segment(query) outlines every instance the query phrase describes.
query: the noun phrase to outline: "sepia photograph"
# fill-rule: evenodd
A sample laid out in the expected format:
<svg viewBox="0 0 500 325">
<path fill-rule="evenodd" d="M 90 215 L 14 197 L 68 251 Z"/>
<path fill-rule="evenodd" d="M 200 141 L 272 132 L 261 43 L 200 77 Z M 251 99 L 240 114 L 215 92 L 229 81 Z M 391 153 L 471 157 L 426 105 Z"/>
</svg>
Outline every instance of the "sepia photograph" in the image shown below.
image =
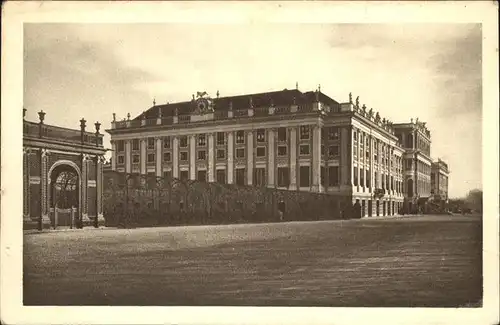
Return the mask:
<svg viewBox="0 0 500 325">
<path fill-rule="evenodd" d="M 484 81 L 495 69 L 484 68 L 486 48 L 490 55 L 499 43 L 481 21 L 402 21 L 275 19 L 263 17 L 264 7 L 253 6 L 253 18 L 243 19 L 246 3 L 218 4 L 205 14 L 192 12 L 208 3 L 173 3 L 179 14 L 162 21 L 144 16 L 141 21 L 115 19 L 89 18 L 89 7 L 82 6 L 84 19 L 27 19 L 17 26 L 22 37 L 16 42 L 20 99 L 7 107 L 19 126 L 17 178 L 7 177 L 4 169 L 7 120 L 2 118 L 2 194 L 15 181 L 19 208 L 7 216 L 2 196 L 2 234 L 9 231 L 3 220 L 8 216 L 19 228 L 20 307 L 205 307 L 209 308 L 260 307 L 320 307 L 321 311 L 345 307 L 467 310 L 478 313 L 487 306 L 486 293 L 498 296 L 498 188 L 482 181 L 498 158 L 498 137 L 485 131 L 489 103 L 484 91 L 493 84 Z M 299 14 L 305 3 L 270 3 L 268 12 Z M 488 184 L 492 199 L 489 210 L 483 202 Z M 486 286 L 487 267 L 497 279 Z M 339 4 L 324 2 L 325 10 L 335 11 Z M 320 3 L 313 3 L 310 15 L 321 11 Z M 2 242 L 2 258 L 13 251 Z M 498 9 L 488 2 L 479 2 L 483 9 Z M 486 140 L 492 157 L 483 156 Z M 494 325 L 492 317 L 477 320 Z M 437 319 L 422 317 L 419 323 L 429 322 Z M 461 6 L 461 13 L 477 13 Z M 498 117 L 493 125 L 492 133 L 498 130 Z M 486 256 L 486 244 L 495 246 Z M 57 13 L 71 12 L 68 6 Z"/>
</svg>

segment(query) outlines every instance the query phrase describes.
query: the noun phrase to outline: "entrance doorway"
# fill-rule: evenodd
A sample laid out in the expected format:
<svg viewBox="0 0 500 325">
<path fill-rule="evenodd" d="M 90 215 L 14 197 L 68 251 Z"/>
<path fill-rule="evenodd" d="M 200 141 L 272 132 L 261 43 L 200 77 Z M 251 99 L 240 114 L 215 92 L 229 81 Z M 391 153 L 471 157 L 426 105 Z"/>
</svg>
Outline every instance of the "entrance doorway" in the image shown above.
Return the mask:
<svg viewBox="0 0 500 325">
<path fill-rule="evenodd" d="M 75 168 L 67 164 L 60 164 L 51 171 L 50 178 L 50 203 L 49 201 L 51 223 L 54 228 L 59 227 L 79 227 L 79 176 Z"/>
</svg>

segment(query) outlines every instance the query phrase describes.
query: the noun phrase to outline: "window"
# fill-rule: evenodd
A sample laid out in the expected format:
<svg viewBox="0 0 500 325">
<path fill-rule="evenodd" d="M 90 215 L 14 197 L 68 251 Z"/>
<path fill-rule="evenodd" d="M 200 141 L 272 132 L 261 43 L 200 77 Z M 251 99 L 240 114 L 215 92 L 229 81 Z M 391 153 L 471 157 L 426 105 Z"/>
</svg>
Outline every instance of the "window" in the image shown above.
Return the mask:
<svg viewBox="0 0 500 325">
<path fill-rule="evenodd" d="M 206 170 L 199 170 L 197 173 L 197 180 L 202 182 L 206 182 L 207 174 Z"/>
<path fill-rule="evenodd" d="M 310 153 L 309 149 L 309 145 L 300 145 L 299 151 L 300 155 L 309 155 Z"/>
<path fill-rule="evenodd" d="M 287 140 L 287 129 L 282 127 L 280 128 L 278 128 L 278 141 L 281 142 L 286 142 Z"/>
<path fill-rule="evenodd" d="M 236 184 L 239 185 L 245 185 L 245 169 L 243 168 L 237 168 L 236 171 Z"/>
<path fill-rule="evenodd" d="M 360 168 L 360 186 L 365 186 L 364 177 L 365 179 L 364 175 L 365 177 L 364 173 L 364 169 L 362 168 Z"/>
<path fill-rule="evenodd" d="M 132 150 L 136 151 L 139 150 L 139 141 L 138 139 L 134 139 L 132 142 Z"/>
<path fill-rule="evenodd" d="M 150 149 L 154 149 L 154 145 L 155 139 L 153 138 L 148 138 L 147 143 L 147 148 Z"/>
<path fill-rule="evenodd" d="M 188 159 L 188 155 L 187 151 L 181 151 L 180 154 L 180 160 L 183 161 L 187 161 Z"/>
<path fill-rule="evenodd" d="M 366 171 L 366 187 L 370 188 L 371 186 L 371 182 L 370 171 L 368 168 Z"/>
<path fill-rule="evenodd" d="M 244 131 L 237 131 L 236 136 L 236 143 L 239 144 L 244 144 L 245 142 Z"/>
<path fill-rule="evenodd" d="M 199 161 L 200 160 L 206 160 L 206 151 L 204 150 L 199 150 L 198 153 L 197 157 Z"/>
<path fill-rule="evenodd" d="M 184 148 L 188 147 L 188 143 L 187 136 L 181 136 L 180 138 L 180 142 L 179 146 L 182 148 Z"/>
<path fill-rule="evenodd" d="M 236 151 L 236 158 L 244 158 L 245 156 L 245 149 L 243 148 L 237 148 Z"/>
<path fill-rule="evenodd" d="M 216 141 L 217 145 L 224 145 L 225 143 L 225 133 L 223 132 L 217 132 L 216 138 L 217 136 Z"/>
<path fill-rule="evenodd" d="M 328 180 L 329 186 L 338 186 L 339 184 L 339 167 L 337 166 L 330 166 L 328 170 Z"/>
<path fill-rule="evenodd" d="M 325 186 L 326 182 L 326 168 L 323 166 L 321 166 L 320 171 L 320 182 L 322 186 Z"/>
<path fill-rule="evenodd" d="M 356 143 L 357 140 L 357 132 L 355 131 L 353 131 L 353 138 Z"/>
<path fill-rule="evenodd" d="M 378 174 L 375 170 L 374 175 L 374 187 L 377 188 L 378 188 L 379 184 L 378 179 Z"/>
<path fill-rule="evenodd" d="M 140 159 L 140 156 L 136 154 L 137 155 L 133 155 L 132 158 L 132 162 L 135 163 L 139 163 Z"/>
<path fill-rule="evenodd" d="M 325 145 L 322 144 L 321 147 L 321 155 L 324 156 L 325 154 Z"/>
<path fill-rule="evenodd" d="M 257 147 L 256 152 L 256 156 L 259 157 L 264 157 L 266 154 L 266 148 L 264 147 Z"/>
<path fill-rule="evenodd" d="M 123 152 L 124 150 L 124 142 L 123 140 L 119 140 L 118 142 L 117 140 L 117 152 Z"/>
<path fill-rule="evenodd" d="M 171 153 L 169 152 L 165 152 L 163 155 L 163 161 L 168 162 L 172 161 L 171 160 Z"/>
<path fill-rule="evenodd" d="M 254 185 L 257 186 L 265 186 L 266 182 L 265 181 L 265 177 L 266 173 L 265 172 L 265 168 L 255 168 L 253 178 L 254 176 Z"/>
<path fill-rule="evenodd" d="M 167 136 L 163 138 L 163 148 L 166 149 L 170 149 L 171 147 L 171 138 Z"/>
<path fill-rule="evenodd" d="M 310 167 L 308 166 L 300 166 L 299 173 L 299 183 L 300 187 L 310 187 Z"/>
<path fill-rule="evenodd" d="M 337 140 L 339 137 L 339 131 L 337 127 L 329 127 L 328 132 L 328 139 L 331 140 Z"/>
<path fill-rule="evenodd" d="M 300 139 L 302 140 L 306 140 L 310 138 L 310 130 L 309 126 L 300 126 Z"/>
<path fill-rule="evenodd" d="M 202 147 L 206 146 L 206 135 L 204 134 L 199 134 L 198 137 L 198 146 L 202 146 Z"/>
<path fill-rule="evenodd" d="M 181 170 L 180 173 L 180 179 L 183 181 L 185 181 L 189 179 L 189 174 L 187 170 Z"/>
<path fill-rule="evenodd" d="M 277 168 L 278 176 L 278 187 L 288 187 L 289 185 L 289 177 L 290 171 L 289 173 L 289 168 L 285 167 L 279 167 Z"/>
<path fill-rule="evenodd" d="M 171 177 L 171 171 L 164 171 L 163 173 L 163 177 L 166 179 L 170 179 Z"/>
<path fill-rule="evenodd" d="M 329 146 L 329 150 L 328 153 L 329 157 L 337 157 L 339 154 L 339 146 L 337 145 L 332 145 L 334 146 Z"/>
<path fill-rule="evenodd" d="M 225 150 L 223 149 L 217 149 L 217 159 L 225 159 Z"/>
<path fill-rule="evenodd" d="M 257 130 L 257 142 L 265 142 L 265 131 L 264 129 L 261 129 Z"/>
<path fill-rule="evenodd" d="M 150 163 L 154 162 L 155 160 L 155 154 L 153 153 L 151 153 L 147 155 L 147 162 Z"/>
<path fill-rule="evenodd" d="M 222 170 L 216 170 L 216 179 L 217 183 L 224 184 L 226 183 L 226 172 L 223 168 Z"/>
<path fill-rule="evenodd" d="M 278 146 L 278 156 L 286 156 L 287 154 L 287 146 Z"/>
<path fill-rule="evenodd" d="M 358 186 L 358 167 L 354 167 L 354 186 Z"/>
</svg>

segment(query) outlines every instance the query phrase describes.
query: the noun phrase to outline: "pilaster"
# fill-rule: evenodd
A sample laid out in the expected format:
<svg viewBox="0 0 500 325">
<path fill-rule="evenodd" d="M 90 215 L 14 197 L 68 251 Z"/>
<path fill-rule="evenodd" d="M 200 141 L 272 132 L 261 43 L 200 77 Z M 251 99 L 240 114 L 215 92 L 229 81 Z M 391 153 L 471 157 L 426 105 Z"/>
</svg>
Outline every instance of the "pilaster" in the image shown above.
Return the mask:
<svg viewBox="0 0 500 325">
<path fill-rule="evenodd" d="M 290 164 L 289 162 L 290 170 L 290 184 L 289 189 L 292 190 L 296 190 L 297 188 L 297 168 L 296 170 L 297 162 L 297 131 L 295 127 L 290 128 L 289 137 L 289 150 Z"/>
<path fill-rule="evenodd" d="M 267 134 L 268 142 L 267 155 L 268 153 L 268 187 L 275 187 L 275 167 L 276 169 L 275 162 L 275 129 L 269 129 Z"/>
<path fill-rule="evenodd" d="M 173 168 L 172 172 L 172 176 L 174 179 L 178 179 L 179 177 L 179 138 L 176 136 L 174 136 L 172 146 L 173 144 L 173 158 L 172 162 L 173 162 L 172 168 Z"/>
<path fill-rule="evenodd" d="M 214 161 L 215 155 L 214 138 L 214 134 L 209 132 L 208 137 L 208 153 L 207 151 L 208 159 L 208 169 L 207 174 L 208 178 L 208 182 L 214 182 L 215 180 L 215 174 L 214 176 L 215 170 L 215 166 Z"/>
<path fill-rule="evenodd" d="M 247 185 L 253 185 L 253 181 L 254 151 L 253 137 L 253 133 L 250 129 L 246 134 L 247 138 L 247 142 L 246 140 L 247 146 Z"/>
<path fill-rule="evenodd" d="M 131 158 L 132 160 L 131 153 L 131 141 L 129 140 L 125 140 L 125 172 L 127 173 L 131 173 Z M 142 161 L 142 156 L 141 158 L 141 163 Z"/>
<path fill-rule="evenodd" d="M 233 133 L 232 131 L 227 133 L 227 183 L 230 184 L 234 184 L 234 131 Z"/>
<path fill-rule="evenodd" d="M 321 170 L 321 127 L 318 125 L 314 125 L 312 135 L 312 141 L 313 145 L 312 152 L 312 191 L 317 192 L 321 192 L 321 180 L 320 176 Z"/>
<path fill-rule="evenodd" d="M 41 220 L 42 224 L 50 224 L 50 220 L 48 214 L 48 195 L 47 191 L 48 187 L 48 158 L 49 152 L 45 149 L 41 149 L 40 151 L 41 159 L 40 169 L 41 167 L 40 185 L 41 196 L 40 203 L 41 207 L 40 210 L 41 216 Z"/>
<path fill-rule="evenodd" d="M 190 175 L 189 179 L 192 180 L 196 180 L 196 140 L 195 135 L 189 135 L 189 148 L 190 152 L 189 157 L 189 171 Z"/>
<path fill-rule="evenodd" d="M 111 140 L 112 154 L 111 164 L 111 168 L 114 172 L 116 169 L 116 163 L 117 159 L 116 148 L 116 142 L 113 140 Z"/>
<path fill-rule="evenodd" d="M 142 138 L 141 140 L 140 138 L 140 174 L 145 175 L 146 173 L 146 168 L 147 150 L 146 145 L 147 147 L 147 142 L 146 138 Z"/>
<path fill-rule="evenodd" d="M 30 176 L 29 163 L 29 159 L 30 149 L 26 148 L 23 148 L 23 220 L 28 222 L 31 221 L 30 216 L 30 184 L 29 180 Z"/>
<path fill-rule="evenodd" d="M 156 160 L 156 176 L 158 177 L 162 177 L 162 152 L 162 140 L 160 137 L 156 137 L 155 140 L 155 144 L 156 152 L 155 156 Z"/>
</svg>

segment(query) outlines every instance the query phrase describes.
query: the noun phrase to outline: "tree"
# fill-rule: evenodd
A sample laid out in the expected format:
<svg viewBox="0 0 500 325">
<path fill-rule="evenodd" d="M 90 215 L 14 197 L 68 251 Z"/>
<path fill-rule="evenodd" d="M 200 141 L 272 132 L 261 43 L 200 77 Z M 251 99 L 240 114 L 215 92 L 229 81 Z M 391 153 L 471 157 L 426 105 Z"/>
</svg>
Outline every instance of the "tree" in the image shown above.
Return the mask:
<svg viewBox="0 0 500 325">
<path fill-rule="evenodd" d="M 477 211 L 482 212 L 482 208 L 483 194 L 482 190 L 478 189 L 475 189 L 470 191 L 465 199 L 465 203 L 467 207 L 473 210 Z"/>
</svg>

